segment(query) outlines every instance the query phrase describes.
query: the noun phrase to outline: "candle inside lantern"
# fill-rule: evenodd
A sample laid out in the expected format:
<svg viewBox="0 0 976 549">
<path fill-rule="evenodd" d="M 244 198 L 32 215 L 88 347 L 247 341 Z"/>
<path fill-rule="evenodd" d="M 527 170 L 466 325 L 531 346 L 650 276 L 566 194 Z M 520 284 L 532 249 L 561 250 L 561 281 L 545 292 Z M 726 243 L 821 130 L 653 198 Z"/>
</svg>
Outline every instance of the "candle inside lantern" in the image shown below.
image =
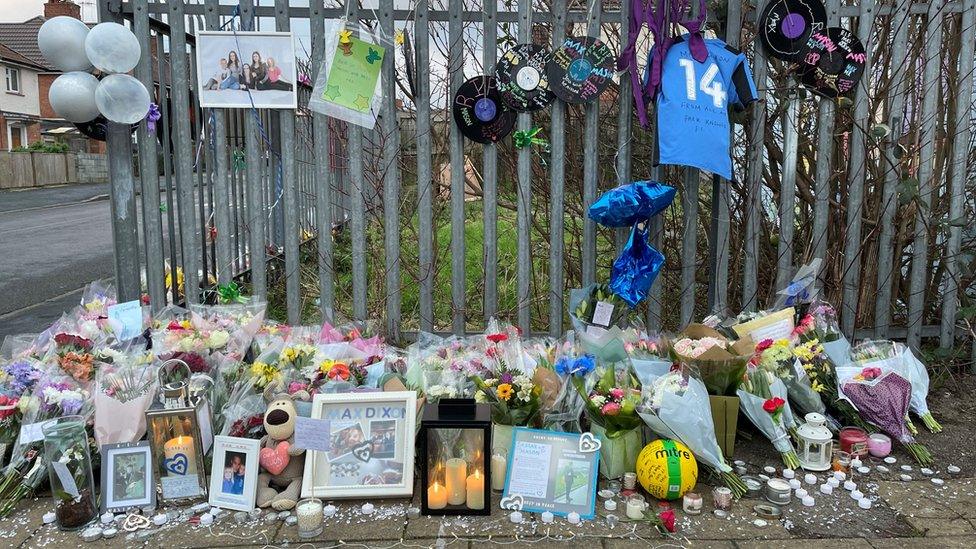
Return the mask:
<svg viewBox="0 0 976 549">
<path fill-rule="evenodd" d="M 484 477 L 479 470 L 476 469 L 473 474 L 468 476 L 466 480 L 466 505 L 468 509 L 479 510 L 484 509 L 485 505 L 485 482 Z"/>
<path fill-rule="evenodd" d="M 427 489 L 428 509 L 444 509 L 447 505 L 447 491 L 444 486 L 436 482 L 435 482 Z"/>
<path fill-rule="evenodd" d="M 447 501 L 450 505 L 462 505 L 466 503 L 466 494 L 467 464 L 462 458 L 452 458 L 447 460 L 446 465 L 446 479 Z"/>
<path fill-rule="evenodd" d="M 196 456 L 193 438 L 189 436 L 178 436 L 164 443 L 164 455 L 167 462 L 173 465 L 167 468 L 167 475 L 180 474 L 179 470 L 183 469 L 186 475 L 192 475 L 196 474 L 196 465 L 195 460 Z M 185 470 L 183 468 L 181 456 L 185 459 Z"/>
<path fill-rule="evenodd" d="M 491 456 L 491 489 L 495 491 L 503 491 L 504 487 L 507 467 L 507 460 L 503 450 L 499 449 L 496 449 Z"/>
</svg>

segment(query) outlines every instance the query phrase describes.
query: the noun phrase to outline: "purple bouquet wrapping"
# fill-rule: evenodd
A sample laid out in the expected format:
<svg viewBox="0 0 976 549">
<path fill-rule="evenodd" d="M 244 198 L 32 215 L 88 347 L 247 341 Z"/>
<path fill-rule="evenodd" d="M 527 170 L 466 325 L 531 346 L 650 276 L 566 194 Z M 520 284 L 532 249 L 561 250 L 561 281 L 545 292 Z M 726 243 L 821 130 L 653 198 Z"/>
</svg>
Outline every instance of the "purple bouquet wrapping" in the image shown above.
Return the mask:
<svg viewBox="0 0 976 549">
<path fill-rule="evenodd" d="M 921 465 L 932 464 L 932 456 L 924 445 L 917 443 L 910 433 L 905 421 L 911 398 L 912 387 L 909 381 L 894 371 L 883 372 L 878 368 L 865 368 L 861 373 L 844 382 L 842 386 L 843 393 L 854 405 L 864 418 L 903 444 Z"/>
</svg>

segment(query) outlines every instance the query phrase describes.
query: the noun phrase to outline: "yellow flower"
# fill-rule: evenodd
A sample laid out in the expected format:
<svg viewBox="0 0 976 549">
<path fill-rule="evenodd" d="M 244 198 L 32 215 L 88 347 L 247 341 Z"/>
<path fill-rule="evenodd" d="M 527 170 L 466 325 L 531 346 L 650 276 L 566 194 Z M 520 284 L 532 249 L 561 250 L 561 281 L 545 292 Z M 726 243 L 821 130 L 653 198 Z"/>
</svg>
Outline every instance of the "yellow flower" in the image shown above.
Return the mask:
<svg viewBox="0 0 976 549">
<path fill-rule="evenodd" d="M 298 353 L 296 349 L 292 347 L 286 347 L 281 353 L 281 360 L 288 362 L 294 362 L 297 357 Z"/>
<path fill-rule="evenodd" d="M 817 380 L 813 380 L 811 384 L 811 388 L 816 392 L 818 393 L 822 392 L 825 388 L 825 386 L 818 381 Z"/>
<path fill-rule="evenodd" d="M 496 393 L 499 398 L 504 401 L 508 401 L 512 394 L 512 386 L 509 384 L 501 384 L 496 388 Z"/>
<path fill-rule="evenodd" d="M 264 387 L 277 378 L 280 374 L 279 370 L 273 365 L 258 361 L 255 361 L 251 367 L 251 373 L 253 377 L 257 378 L 257 386 Z"/>
</svg>

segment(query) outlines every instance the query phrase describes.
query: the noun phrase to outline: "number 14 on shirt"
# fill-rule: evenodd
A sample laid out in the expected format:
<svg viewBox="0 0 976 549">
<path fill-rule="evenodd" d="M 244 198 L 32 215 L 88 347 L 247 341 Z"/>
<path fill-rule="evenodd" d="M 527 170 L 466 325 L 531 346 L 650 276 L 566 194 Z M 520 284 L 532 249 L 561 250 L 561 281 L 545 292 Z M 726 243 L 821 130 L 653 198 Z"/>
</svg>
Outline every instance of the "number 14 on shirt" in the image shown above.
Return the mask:
<svg viewBox="0 0 976 549">
<path fill-rule="evenodd" d="M 711 96 L 713 103 L 716 108 L 724 108 L 727 100 L 727 93 L 721 83 L 715 79 L 719 72 L 719 66 L 711 62 L 699 81 L 696 74 L 695 63 L 692 59 L 682 58 L 678 63 L 685 69 L 686 85 L 686 94 L 688 99 L 692 101 L 697 101 L 697 93 L 699 89 L 705 94 Z"/>
</svg>

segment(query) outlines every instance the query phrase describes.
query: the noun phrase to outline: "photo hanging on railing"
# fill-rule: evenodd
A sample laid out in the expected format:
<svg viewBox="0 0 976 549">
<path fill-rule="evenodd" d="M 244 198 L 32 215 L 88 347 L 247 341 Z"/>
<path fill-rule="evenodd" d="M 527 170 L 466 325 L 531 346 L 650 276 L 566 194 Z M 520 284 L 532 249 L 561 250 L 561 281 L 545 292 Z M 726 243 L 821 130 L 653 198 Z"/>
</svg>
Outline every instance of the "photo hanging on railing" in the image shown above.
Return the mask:
<svg viewBox="0 0 976 549">
<path fill-rule="evenodd" d="M 197 89 L 200 107 L 297 109 L 297 71 L 292 33 L 285 32 L 201 31 L 197 33 L 196 53 L 197 71 Z"/>
</svg>

